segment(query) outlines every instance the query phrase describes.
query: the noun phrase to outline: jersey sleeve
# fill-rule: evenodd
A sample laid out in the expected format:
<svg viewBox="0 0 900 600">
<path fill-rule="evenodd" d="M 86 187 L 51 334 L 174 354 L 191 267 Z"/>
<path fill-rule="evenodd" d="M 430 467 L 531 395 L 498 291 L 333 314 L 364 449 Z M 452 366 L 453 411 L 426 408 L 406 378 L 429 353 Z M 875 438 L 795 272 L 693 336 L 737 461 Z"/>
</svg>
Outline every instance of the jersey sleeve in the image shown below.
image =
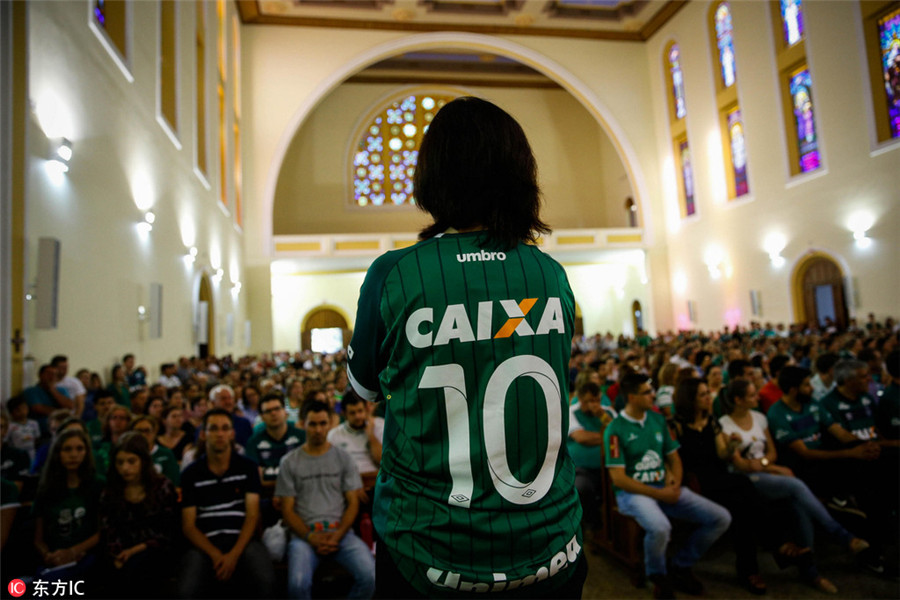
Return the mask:
<svg viewBox="0 0 900 600">
<path fill-rule="evenodd" d="M 369 401 L 376 401 L 378 397 L 379 383 L 378 378 L 381 368 L 379 361 L 380 348 L 385 336 L 385 328 L 380 309 L 381 301 L 387 269 L 382 256 L 370 268 L 362 285 L 358 302 L 356 320 L 352 338 L 348 350 L 348 377 L 353 390 L 360 396 Z M 395 264 L 390 260 L 390 265 Z"/>
<path fill-rule="evenodd" d="M 604 450 L 607 468 L 612 467 L 625 467 L 625 460 L 621 446 L 621 442 L 616 419 L 606 429 L 604 436 Z"/>
</svg>

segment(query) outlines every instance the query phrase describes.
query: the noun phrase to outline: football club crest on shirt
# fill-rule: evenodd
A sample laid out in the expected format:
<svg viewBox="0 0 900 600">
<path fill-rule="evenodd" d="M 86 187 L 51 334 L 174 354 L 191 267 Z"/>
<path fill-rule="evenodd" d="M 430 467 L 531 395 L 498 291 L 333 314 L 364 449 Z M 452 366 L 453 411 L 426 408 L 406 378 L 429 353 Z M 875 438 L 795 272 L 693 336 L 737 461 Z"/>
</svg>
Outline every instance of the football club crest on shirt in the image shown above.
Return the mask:
<svg viewBox="0 0 900 600">
<path fill-rule="evenodd" d="M 655 437 L 655 438 L 658 443 L 662 443 L 663 439 L 662 432 L 656 432 Z"/>
</svg>

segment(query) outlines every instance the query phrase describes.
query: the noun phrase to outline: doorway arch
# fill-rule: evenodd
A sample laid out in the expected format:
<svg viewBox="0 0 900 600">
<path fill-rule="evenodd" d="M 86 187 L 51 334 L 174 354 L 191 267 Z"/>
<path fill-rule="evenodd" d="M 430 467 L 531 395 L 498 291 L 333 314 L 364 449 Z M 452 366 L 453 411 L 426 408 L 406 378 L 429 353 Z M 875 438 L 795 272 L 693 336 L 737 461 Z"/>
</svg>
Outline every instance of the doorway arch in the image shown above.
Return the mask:
<svg viewBox="0 0 900 600">
<path fill-rule="evenodd" d="M 844 286 L 845 274 L 839 263 L 825 252 L 814 251 L 802 258 L 794 268 L 791 283 L 795 320 L 798 324 L 814 321 L 820 326 L 824 326 L 826 318 L 830 318 L 838 328 L 844 329 L 848 324 L 847 291 Z"/>
<path fill-rule="evenodd" d="M 196 300 L 195 307 L 195 326 L 197 350 L 197 355 L 202 358 L 215 355 L 215 312 L 213 288 L 208 274 L 204 272 L 200 274 L 197 284 L 195 296 Z"/>
<path fill-rule="evenodd" d="M 339 328 L 342 330 L 343 348 L 349 347 L 352 331 L 349 327 L 349 320 L 343 310 L 333 305 L 320 305 L 309 312 L 302 320 L 300 334 L 301 350 L 312 350 L 312 330 L 319 329 Z"/>
<path fill-rule="evenodd" d="M 636 299 L 633 301 L 631 309 L 632 321 L 634 328 L 635 336 L 637 336 L 640 331 L 644 330 L 644 315 L 640 301 Z"/>
<path fill-rule="evenodd" d="M 535 50 L 505 39 L 487 35 L 457 32 L 433 32 L 413 35 L 385 42 L 367 49 L 333 70 L 302 100 L 282 133 L 269 163 L 262 190 L 262 214 L 267 216 L 262 220 L 262 249 L 272 258 L 275 250 L 272 218 L 278 181 L 289 146 L 305 120 L 320 101 L 353 74 L 379 61 L 395 55 L 418 50 L 456 48 L 497 54 L 514 59 L 544 74 L 570 93 L 587 110 L 609 137 L 625 169 L 645 226 L 644 242 L 653 243 L 653 230 L 648 204 L 650 195 L 637 153 L 613 113 L 587 84 L 554 60 Z"/>
</svg>

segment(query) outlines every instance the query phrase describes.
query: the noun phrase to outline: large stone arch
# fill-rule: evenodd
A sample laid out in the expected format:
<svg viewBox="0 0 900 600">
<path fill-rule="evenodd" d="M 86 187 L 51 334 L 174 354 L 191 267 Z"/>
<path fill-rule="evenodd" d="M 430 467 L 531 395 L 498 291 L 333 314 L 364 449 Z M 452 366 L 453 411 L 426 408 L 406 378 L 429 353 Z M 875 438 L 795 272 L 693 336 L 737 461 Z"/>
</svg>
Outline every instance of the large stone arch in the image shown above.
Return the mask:
<svg viewBox="0 0 900 600">
<path fill-rule="evenodd" d="M 262 201 L 262 239 L 264 250 L 271 258 L 274 251 L 272 219 L 278 178 L 290 143 L 305 120 L 320 101 L 350 76 L 372 64 L 400 53 L 448 47 L 497 54 L 514 59 L 542 73 L 557 83 L 575 97 L 601 126 L 612 142 L 627 172 L 630 184 L 640 207 L 645 232 L 644 241 L 649 244 L 653 241 L 652 219 L 646 182 L 635 151 L 611 112 L 586 84 L 557 62 L 536 51 L 505 39 L 485 35 L 453 32 L 439 32 L 414 35 L 378 44 L 362 52 L 333 71 L 309 94 L 303 99 L 280 137 L 266 175 Z"/>
</svg>

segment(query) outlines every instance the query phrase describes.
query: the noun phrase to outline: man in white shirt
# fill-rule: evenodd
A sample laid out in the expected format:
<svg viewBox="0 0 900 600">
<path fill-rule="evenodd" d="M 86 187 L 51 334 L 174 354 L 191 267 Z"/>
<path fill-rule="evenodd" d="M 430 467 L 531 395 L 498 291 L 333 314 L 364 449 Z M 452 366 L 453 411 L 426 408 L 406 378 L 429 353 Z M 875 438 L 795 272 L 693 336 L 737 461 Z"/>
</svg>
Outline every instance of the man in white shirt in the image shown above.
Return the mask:
<svg viewBox="0 0 900 600">
<path fill-rule="evenodd" d="M 816 359 L 815 364 L 816 374 L 812 377 L 810 382 L 812 386 L 812 399 L 817 402 L 831 392 L 836 386 L 836 382 L 834 376 L 834 367 L 839 360 L 839 356 L 834 353 L 826 353 L 821 355 Z"/>
<path fill-rule="evenodd" d="M 57 388 L 62 388 L 67 396 L 74 401 L 73 415 L 80 418 L 84 409 L 85 404 L 86 390 L 83 384 L 78 378 L 68 375 L 68 360 L 66 356 L 62 355 L 52 357 L 51 364 L 57 371 L 58 375 Z"/>
<path fill-rule="evenodd" d="M 160 373 L 159 383 L 163 385 L 168 390 L 175 388 L 179 388 L 183 385 L 180 379 L 176 374 L 176 367 L 174 363 L 165 363 L 160 366 Z"/>
<path fill-rule="evenodd" d="M 381 417 L 373 416 L 368 402 L 353 392 L 348 391 L 342 398 L 342 410 L 346 419 L 342 424 L 329 431 L 327 440 L 332 444 L 347 452 L 353 459 L 363 479 L 365 489 L 374 485 L 375 478 L 381 462 L 384 421 Z"/>
</svg>

